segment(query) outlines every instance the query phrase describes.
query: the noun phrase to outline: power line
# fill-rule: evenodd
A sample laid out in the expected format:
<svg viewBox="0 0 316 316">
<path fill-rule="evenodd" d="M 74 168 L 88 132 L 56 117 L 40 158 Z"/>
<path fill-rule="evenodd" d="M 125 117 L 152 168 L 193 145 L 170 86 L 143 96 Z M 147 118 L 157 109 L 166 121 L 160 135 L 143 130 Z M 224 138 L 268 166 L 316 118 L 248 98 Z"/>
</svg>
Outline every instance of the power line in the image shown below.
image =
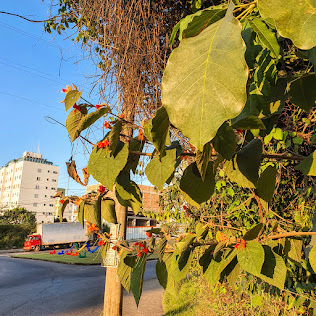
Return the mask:
<svg viewBox="0 0 316 316">
<path fill-rule="evenodd" d="M 34 100 L 29 99 L 27 98 L 12 94 L 8 93 L 9 92 L 0 91 L 1 94 L 3 94 L 13 97 L 21 99 L 32 103 L 36 103 L 41 105 L 44 106 L 56 109 L 64 112 L 64 110 L 47 104 Z"/>
</svg>

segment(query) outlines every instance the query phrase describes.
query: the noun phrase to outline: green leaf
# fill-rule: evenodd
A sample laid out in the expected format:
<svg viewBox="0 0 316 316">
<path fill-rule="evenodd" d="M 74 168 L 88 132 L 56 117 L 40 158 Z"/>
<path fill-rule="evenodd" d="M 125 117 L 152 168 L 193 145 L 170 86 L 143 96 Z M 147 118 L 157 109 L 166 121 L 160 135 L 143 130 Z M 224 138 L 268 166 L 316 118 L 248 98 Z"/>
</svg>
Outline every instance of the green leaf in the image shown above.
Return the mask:
<svg viewBox="0 0 316 316">
<path fill-rule="evenodd" d="M 237 260 L 237 258 L 233 260 L 232 261 L 228 266 L 227 266 L 225 270 L 227 270 L 231 265 L 232 267 L 226 274 L 227 280 L 229 284 L 233 289 L 235 285 L 238 277 L 239 277 L 241 270 L 241 268 Z"/>
<path fill-rule="evenodd" d="M 64 102 L 65 104 L 65 108 L 67 112 L 78 100 L 81 97 L 82 93 L 82 92 L 75 90 L 69 90 L 71 91 L 67 92 Z"/>
<path fill-rule="evenodd" d="M 115 202 L 114 200 L 109 198 L 105 198 L 101 203 L 101 214 L 103 219 L 110 223 L 116 224 L 117 222 L 115 207 Z"/>
<path fill-rule="evenodd" d="M 235 151 L 237 145 L 236 142 L 236 137 L 234 132 L 230 126 L 225 122 L 219 129 L 215 137 L 212 141 L 213 145 L 215 149 L 222 157 L 226 159 L 230 159 L 232 158 Z"/>
<path fill-rule="evenodd" d="M 209 162 L 208 166 L 206 171 L 205 180 L 203 181 L 195 162 L 189 165 L 184 171 L 183 175 L 180 181 L 180 188 L 185 200 L 189 203 L 194 206 L 198 206 L 202 203 L 206 201 L 210 198 L 214 191 L 215 186 L 215 182 L 213 170 L 213 162 Z"/>
<path fill-rule="evenodd" d="M 160 155 L 156 155 L 148 164 L 145 169 L 145 172 L 147 177 L 149 181 L 159 189 L 162 190 L 165 183 L 175 170 L 176 156 L 176 149 L 171 149 L 166 151 L 166 155 L 165 156 L 161 158 Z"/>
<path fill-rule="evenodd" d="M 132 170 L 135 175 L 137 167 L 138 166 L 139 160 L 141 156 L 136 154 L 129 153 L 128 159 L 125 167 L 123 169 L 127 171 Z M 129 146 L 129 151 L 135 151 L 142 152 L 144 145 L 145 142 L 138 140 L 138 138 L 134 138 L 130 141 Z"/>
<path fill-rule="evenodd" d="M 246 116 L 246 117 L 239 119 L 234 122 L 231 127 L 234 129 L 245 129 L 243 130 L 258 129 L 265 130 L 266 128 L 261 119 L 255 116 Z"/>
<path fill-rule="evenodd" d="M 72 142 L 77 138 L 78 138 L 80 134 L 81 133 L 77 131 L 77 129 L 80 124 L 82 118 L 84 118 L 84 116 L 80 111 L 76 110 L 72 110 L 69 114 L 66 120 L 66 127 L 69 134 L 70 138 Z"/>
<path fill-rule="evenodd" d="M 145 268 L 146 268 L 147 254 L 143 253 L 142 253 L 141 257 L 139 257 L 132 271 L 131 276 L 130 289 L 132 292 L 134 296 L 137 307 L 138 307 L 140 298 L 141 297 L 143 285 Z"/>
<path fill-rule="evenodd" d="M 226 256 L 222 253 L 218 253 L 216 257 L 210 263 L 207 269 L 204 273 L 204 276 L 210 286 L 213 286 L 220 280 L 221 274 L 231 261 L 235 258 L 236 254 L 236 249 L 234 249 Z"/>
<path fill-rule="evenodd" d="M 259 276 L 264 262 L 265 256 L 264 248 L 262 246 L 259 242 L 255 241 L 248 241 L 245 249 L 239 249 L 237 252 L 237 256 L 238 262 L 243 270 L 244 270 L 256 276 Z"/>
<path fill-rule="evenodd" d="M 182 21 L 179 21 L 174 27 L 171 34 L 169 41 L 169 46 L 170 44 L 171 48 L 176 38 L 177 33 L 180 27 L 180 22 Z"/>
<path fill-rule="evenodd" d="M 160 107 L 157 111 L 155 116 L 152 120 L 152 129 L 151 127 L 152 140 L 153 144 L 157 151 L 159 151 L 161 157 L 165 155 L 166 151 L 165 149 L 166 145 L 166 144 L 170 145 L 169 128 L 170 123 L 169 121 L 168 114 L 164 107 Z"/>
<path fill-rule="evenodd" d="M 316 273 L 316 243 L 312 248 L 309 253 L 309 258 L 308 256 L 309 262 L 314 272 Z"/>
<path fill-rule="evenodd" d="M 177 283 L 186 277 L 192 262 L 193 258 L 193 250 L 192 248 L 189 244 L 182 252 L 178 249 L 174 252 L 172 257 L 171 258 L 170 266 L 172 277 Z"/>
<path fill-rule="evenodd" d="M 315 106 L 316 102 L 316 79 L 315 75 L 309 75 L 300 78 L 292 82 L 290 86 L 289 97 L 290 95 L 290 100 L 305 111 L 308 112 Z"/>
<path fill-rule="evenodd" d="M 99 182 L 110 190 L 112 190 L 116 178 L 120 172 L 124 167 L 127 161 L 128 155 L 128 144 L 124 144 L 122 149 L 117 148 L 117 149 L 113 155 L 110 155 L 109 148 L 101 148 L 95 147 L 92 152 L 89 159 L 88 168 L 88 172 Z"/>
<path fill-rule="evenodd" d="M 266 26 L 266 25 L 261 19 L 254 17 L 253 19 L 249 20 L 249 23 L 252 28 L 257 34 L 259 39 L 263 46 L 269 49 L 274 57 L 278 58 L 280 54 L 280 47 L 278 43 L 274 32 Z"/>
<path fill-rule="evenodd" d="M 282 0 L 258 0 L 258 7 L 261 15 L 264 19 L 268 18 L 272 18 L 275 22 L 276 27 L 281 36 L 287 38 L 291 39 L 296 46 L 301 49 L 306 50 L 313 48 L 316 44 L 316 4 L 314 0 L 306 0 L 302 1 L 294 0 L 288 0 L 285 2 Z"/>
<path fill-rule="evenodd" d="M 157 252 L 158 254 L 158 258 L 161 262 L 162 260 L 164 255 L 166 244 L 167 246 L 167 240 L 165 236 L 163 236 L 160 241 L 158 245 L 158 249 Z"/>
<path fill-rule="evenodd" d="M 203 268 L 203 274 L 207 270 L 211 262 L 212 259 L 213 261 L 213 252 L 215 248 L 215 244 L 213 244 L 206 249 L 204 253 L 201 257 L 199 261 L 200 266 Z"/>
<path fill-rule="evenodd" d="M 135 214 L 136 215 L 137 215 L 142 205 L 142 194 L 138 186 L 135 182 L 131 181 L 129 177 L 129 174 L 125 172 L 121 172 L 119 176 L 118 176 L 116 180 L 116 184 L 115 188 L 116 196 L 120 204 L 124 206 L 130 206 L 133 210 Z"/>
<path fill-rule="evenodd" d="M 84 208 L 85 202 L 82 200 L 79 205 L 78 208 L 78 220 L 80 224 L 84 227 Z"/>
<path fill-rule="evenodd" d="M 286 277 L 287 269 L 284 261 L 281 256 L 277 255 L 274 251 L 272 251 L 271 247 L 270 247 L 266 245 L 263 246 L 265 259 L 260 275 L 256 275 L 259 277 L 266 282 L 267 282 L 272 285 L 277 287 L 282 290 L 284 289 L 284 285 Z"/>
<path fill-rule="evenodd" d="M 257 184 L 257 195 L 266 202 L 269 203 L 271 202 L 274 193 L 275 187 L 276 177 L 277 171 L 276 167 L 270 166 L 268 166 L 261 174 Z"/>
<path fill-rule="evenodd" d="M 189 138 L 191 143 L 201 151 L 204 145 L 215 137 L 217 131 L 224 121 L 236 117 L 242 110 L 246 101 L 246 84 L 248 77 L 248 69 L 244 59 L 245 45 L 241 36 L 241 25 L 233 16 L 233 10 L 234 6 L 231 2 L 225 17 L 208 27 L 198 36 L 182 40 L 179 46 L 170 55 L 162 81 L 162 102 L 168 113 L 170 122 Z"/>
<path fill-rule="evenodd" d="M 314 176 L 316 176 L 316 152 L 315 150 L 312 154 L 307 157 L 297 165 L 295 169 L 298 170 L 302 171 L 305 175 Z"/>
<path fill-rule="evenodd" d="M 263 227 L 263 223 L 260 223 L 256 225 L 255 226 L 245 233 L 242 239 L 246 240 L 247 241 L 252 240 L 257 238 L 260 232 Z"/>
<path fill-rule="evenodd" d="M 97 227 L 101 228 L 101 203 L 102 197 L 100 194 L 94 204 L 94 216 L 96 220 L 96 224 L 95 224 Z"/>
<path fill-rule="evenodd" d="M 255 139 L 241 149 L 231 161 L 227 161 L 224 165 L 224 170 L 229 178 L 231 180 L 235 182 L 242 187 L 255 188 L 258 180 L 259 175 L 258 175 L 262 152 L 262 144 L 259 139 Z"/>
<path fill-rule="evenodd" d="M 104 115 L 110 111 L 109 107 L 103 107 L 98 110 L 90 113 L 82 117 L 82 118 L 77 128 L 77 133 L 79 133 L 79 134 L 84 130 L 89 127 L 93 124 L 100 118 Z"/>
<path fill-rule="evenodd" d="M 287 241 L 286 242 L 285 249 L 287 249 L 287 257 L 300 264 L 302 260 L 302 252 L 303 242 L 301 239 L 289 238 L 285 240 Z"/>
<path fill-rule="evenodd" d="M 313 64 L 314 68 L 315 71 L 316 69 L 316 47 L 313 48 L 308 51 L 308 57 L 312 64 Z"/>
<path fill-rule="evenodd" d="M 97 221 L 95 217 L 94 206 L 94 204 L 89 203 L 85 203 L 84 206 L 84 219 L 89 222 L 93 224 L 97 225 Z"/>
<path fill-rule="evenodd" d="M 62 222 L 63 218 L 64 211 L 66 207 L 69 203 L 70 202 L 68 198 L 65 198 L 64 201 L 60 207 L 59 206 L 58 213 L 58 217 L 60 222 Z"/>
<path fill-rule="evenodd" d="M 204 182 L 208 164 L 210 160 L 212 152 L 212 148 L 210 144 L 211 143 L 206 143 L 203 148 L 203 152 L 201 152 L 198 150 L 196 154 L 196 164 L 201 176 L 202 179 Z"/>
<path fill-rule="evenodd" d="M 202 10 L 197 11 L 195 14 L 190 15 L 191 19 L 187 26 L 183 31 L 182 36 L 184 38 L 192 37 L 197 35 L 205 29 L 210 25 L 216 22 L 224 17 L 227 9 L 220 6 L 216 7 L 213 7 Z"/>
<path fill-rule="evenodd" d="M 148 121 L 144 123 L 144 133 L 148 141 L 153 142 L 151 130 L 152 128 L 152 119 L 148 120 Z"/>
<path fill-rule="evenodd" d="M 120 138 L 120 134 L 122 130 L 122 123 L 119 119 L 111 129 L 107 137 L 109 141 L 109 147 L 111 154 L 115 151 Z"/>
<path fill-rule="evenodd" d="M 130 291 L 131 275 L 133 269 L 134 268 L 129 265 L 125 263 L 125 259 L 128 255 L 128 253 L 127 251 L 123 249 L 121 254 L 120 256 L 120 260 L 118 265 L 117 274 L 119 278 L 122 285 L 126 290 L 128 292 Z M 136 259 L 136 256 L 132 256 L 135 257 Z"/>
</svg>

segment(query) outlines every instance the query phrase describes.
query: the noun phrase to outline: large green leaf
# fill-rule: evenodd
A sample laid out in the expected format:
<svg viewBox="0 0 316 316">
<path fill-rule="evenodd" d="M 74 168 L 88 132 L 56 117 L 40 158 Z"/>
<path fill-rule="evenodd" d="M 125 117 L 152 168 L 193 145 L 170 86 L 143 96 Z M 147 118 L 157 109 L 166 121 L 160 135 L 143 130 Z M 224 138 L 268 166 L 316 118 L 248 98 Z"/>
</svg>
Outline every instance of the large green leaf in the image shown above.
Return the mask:
<svg viewBox="0 0 316 316">
<path fill-rule="evenodd" d="M 100 228 L 101 228 L 101 203 L 102 197 L 100 194 L 94 204 L 94 216 L 96 220 L 96 226 Z"/>
<path fill-rule="evenodd" d="M 132 292 L 134 296 L 137 307 L 139 304 L 139 302 L 142 292 L 144 277 L 145 268 L 146 268 L 147 255 L 146 253 L 142 253 L 141 257 L 139 257 L 133 269 L 131 274 L 130 289 Z"/>
<path fill-rule="evenodd" d="M 108 133 L 107 137 L 109 141 L 109 148 L 111 152 L 111 154 L 116 150 L 118 142 L 119 142 L 121 130 L 122 130 L 122 123 L 120 120 L 115 123 L 115 125 L 110 129 L 112 130 Z"/>
<path fill-rule="evenodd" d="M 210 286 L 214 286 L 220 279 L 221 274 L 231 261 L 235 258 L 236 254 L 236 249 L 233 249 L 226 257 L 223 253 L 218 253 L 216 257 L 210 263 L 207 269 L 204 273 L 204 276 L 210 285 Z"/>
<path fill-rule="evenodd" d="M 161 157 L 165 155 L 165 149 L 166 145 L 170 145 L 169 127 L 170 123 L 169 121 L 168 114 L 164 107 L 162 107 L 157 110 L 155 117 L 152 120 L 152 129 L 151 127 L 152 140 L 153 144 L 155 147 L 159 152 Z"/>
<path fill-rule="evenodd" d="M 69 134 L 70 138 L 72 142 L 77 138 L 79 137 L 80 132 L 77 131 L 77 129 L 80 123 L 82 118 L 84 118 L 84 116 L 80 111 L 76 110 L 72 110 L 69 114 L 66 120 L 66 127 Z"/>
<path fill-rule="evenodd" d="M 148 179 L 151 183 L 161 190 L 162 190 L 165 183 L 175 170 L 176 156 L 176 149 L 171 149 L 166 151 L 166 155 L 165 156 L 161 158 L 160 155 L 156 155 L 148 164 L 145 169 L 145 172 Z"/>
<path fill-rule="evenodd" d="M 311 110 L 316 104 L 316 79 L 315 75 L 309 75 L 300 78 L 296 80 L 291 83 L 290 88 L 289 95 L 292 102 L 307 112 Z"/>
<path fill-rule="evenodd" d="M 263 46 L 268 48 L 271 52 L 275 58 L 278 58 L 280 54 L 280 47 L 278 43 L 274 32 L 266 26 L 266 25 L 261 19 L 257 18 L 252 18 L 254 19 L 249 20 L 250 25 L 252 28 L 257 34 L 259 38 L 259 39 Z"/>
<path fill-rule="evenodd" d="M 78 100 L 81 96 L 82 94 L 82 92 L 75 90 L 70 90 L 66 95 L 64 102 L 65 104 L 65 108 L 67 112 Z"/>
<path fill-rule="evenodd" d="M 275 187 L 276 177 L 277 171 L 276 167 L 270 166 L 268 166 L 261 174 L 257 184 L 257 193 L 258 197 L 268 204 L 269 203 L 271 202 L 274 193 Z"/>
<path fill-rule="evenodd" d="M 263 223 L 260 223 L 256 225 L 244 234 L 243 239 L 247 241 L 252 240 L 257 238 L 260 232 L 263 227 Z"/>
<path fill-rule="evenodd" d="M 77 128 L 77 133 L 79 133 L 89 127 L 100 118 L 104 115 L 110 111 L 109 107 L 103 107 L 98 110 L 90 113 L 86 115 L 83 117 L 82 118 Z"/>
<path fill-rule="evenodd" d="M 160 241 L 158 245 L 158 251 L 157 249 L 158 258 L 161 262 L 162 261 L 165 251 L 165 249 L 167 244 L 167 240 L 165 236 L 163 236 Z"/>
<path fill-rule="evenodd" d="M 97 225 L 97 221 L 95 217 L 94 206 L 94 204 L 90 203 L 85 203 L 84 206 L 84 218 L 86 221 L 91 223 Z"/>
<path fill-rule="evenodd" d="M 316 176 L 316 152 L 315 150 L 312 154 L 307 157 L 301 162 L 296 166 L 296 169 L 301 171 L 305 174 L 311 176 Z"/>
<path fill-rule="evenodd" d="M 191 20 L 187 25 L 187 27 L 183 30 L 182 37 L 185 38 L 196 36 L 210 25 L 216 22 L 224 17 L 227 9 L 222 6 L 217 6 L 219 7 L 213 7 L 202 10 L 197 11 L 195 14 L 190 15 L 190 20 Z"/>
<path fill-rule="evenodd" d="M 237 252 L 237 256 L 238 262 L 243 270 L 244 270 L 256 276 L 259 276 L 264 262 L 265 257 L 265 253 L 263 248 L 261 244 L 259 242 L 255 241 L 248 241 L 245 249 L 239 249 Z"/>
<path fill-rule="evenodd" d="M 215 149 L 222 157 L 226 159 L 230 159 L 232 158 L 236 148 L 236 137 L 234 132 L 230 126 L 225 122 L 219 129 L 215 137 L 212 141 L 213 145 Z"/>
<path fill-rule="evenodd" d="M 168 113 L 170 122 L 189 138 L 191 143 L 201 151 L 204 145 L 215 137 L 217 131 L 224 121 L 237 116 L 242 110 L 246 101 L 246 84 L 248 77 L 248 69 L 244 59 L 245 45 L 241 36 L 241 25 L 233 16 L 234 5 L 230 2 L 229 8 L 225 17 L 208 27 L 197 36 L 182 40 L 178 48 L 173 51 L 169 58 L 162 81 L 162 102 Z"/>
<path fill-rule="evenodd" d="M 78 208 L 78 220 L 80 224 L 84 227 L 84 209 L 85 201 L 82 200 L 79 205 Z"/>
<path fill-rule="evenodd" d="M 193 258 L 193 248 L 189 245 L 182 251 L 176 249 L 171 259 L 170 266 L 172 277 L 177 283 L 186 277 L 192 262 Z"/>
<path fill-rule="evenodd" d="M 287 240 L 286 238 L 285 246 L 287 257 L 300 264 L 302 260 L 302 253 L 303 241 L 302 239 L 288 238 Z"/>
<path fill-rule="evenodd" d="M 262 152 L 262 144 L 259 139 L 255 139 L 241 149 L 231 161 L 227 161 L 224 165 L 224 169 L 228 177 L 239 185 L 243 187 L 255 188 L 258 180 L 259 175 L 258 175 Z"/>
<path fill-rule="evenodd" d="M 60 207 L 59 205 L 58 213 L 58 217 L 60 222 L 62 222 L 63 218 L 64 211 L 67 205 L 69 204 L 70 200 L 67 198 L 65 198 L 64 201 Z"/>
<path fill-rule="evenodd" d="M 312 248 L 309 253 L 309 262 L 311 266 L 315 273 L 316 273 L 316 243 Z"/>
<path fill-rule="evenodd" d="M 287 269 L 284 261 L 281 256 L 280 256 L 273 251 L 269 246 L 265 245 L 263 246 L 264 252 L 265 260 L 261 270 L 261 273 L 258 275 L 256 275 L 266 282 L 277 287 L 282 290 L 284 289 L 284 285 L 286 277 Z"/>
<path fill-rule="evenodd" d="M 108 148 L 107 149 L 95 147 L 90 156 L 88 166 L 88 171 L 95 179 L 101 183 L 110 190 L 112 190 L 115 180 L 119 173 L 124 167 L 127 161 L 128 155 L 128 144 L 124 144 L 122 149 L 117 148 L 117 149 L 114 155 L 110 155 L 110 152 Z"/>
<path fill-rule="evenodd" d="M 286 0 L 288 1 L 280 0 L 258 0 L 258 5 L 261 16 L 265 19 L 267 18 L 271 18 L 275 21 L 276 27 L 281 36 L 291 39 L 298 48 L 306 50 L 310 49 L 316 45 L 316 0 Z"/>
<path fill-rule="evenodd" d="M 215 186 L 215 182 L 213 168 L 213 162 L 209 162 L 206 172 L 204 181 L 203 181 L 196 164 L 196 162 L 192 163 L 186 168 L 180 181 L 180 188 L 183 195 L 186 201 L 192 205 L 197 206 L 202 203 L 206 201 L 210 198 L 214 191 Z"/>
<path fill-rule="evenodd" d="M 308 57 L 312 64 L 313 64 L 314 68 L 315 71 L 316 68 L 316 47 L 313 48 L 308 51 Z"/>
<path fill-rule="evenodd" d="M 105 198 L 101 203 L 101 212 L 102 218 L 108 222 L 109 223 L 111 223 L 116 224 L 117 222 L 115 207 L 115 202 L 114 200 L 109 198 Z"/>
</svg>

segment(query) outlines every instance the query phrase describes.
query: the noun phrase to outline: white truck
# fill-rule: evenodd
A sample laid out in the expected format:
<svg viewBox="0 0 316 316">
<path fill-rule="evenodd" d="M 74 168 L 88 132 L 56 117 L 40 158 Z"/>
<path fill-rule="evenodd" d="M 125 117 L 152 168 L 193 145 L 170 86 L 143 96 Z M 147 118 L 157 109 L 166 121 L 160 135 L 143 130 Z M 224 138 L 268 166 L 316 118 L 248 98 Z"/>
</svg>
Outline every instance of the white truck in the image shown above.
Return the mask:
<svg viewBox="0 0 316 316">
<path fill-rule="evenodd" d="M 72 222 L 70 223 L 64 222 L 60 223 L 38 224 L 37 227 L 37 234 L 28 235 L 23 248 L 25 250 L 31 250 L 38 251 L 45 248 L 58 246 L 59 247 L 66 246 L 70 246 L 75 243 L 83 243 L 88 241 L 90 236 L 86 235 L 87 233 L 87 228 L 85 224 L 84 229 L 79 222 Z"/>
</svg>

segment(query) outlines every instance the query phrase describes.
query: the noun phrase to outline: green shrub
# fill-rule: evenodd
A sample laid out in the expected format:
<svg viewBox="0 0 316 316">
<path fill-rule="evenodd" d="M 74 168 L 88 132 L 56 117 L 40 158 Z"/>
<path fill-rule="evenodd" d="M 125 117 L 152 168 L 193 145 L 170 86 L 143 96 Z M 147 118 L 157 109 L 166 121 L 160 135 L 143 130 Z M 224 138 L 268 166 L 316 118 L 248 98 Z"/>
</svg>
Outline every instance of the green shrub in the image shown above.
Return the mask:
<svg viewBox="0 0 316 316">
<path fill-rule="evenodd" d="M 35 230 L 33 225 L 9 224 L 0 224 L 0 249 L 10 249 L 14 247 L 17 248 L 22 248 L 24 244 L 24 242 L 27 236 L 28 235 L 34 232 Z"/>
</svg>

